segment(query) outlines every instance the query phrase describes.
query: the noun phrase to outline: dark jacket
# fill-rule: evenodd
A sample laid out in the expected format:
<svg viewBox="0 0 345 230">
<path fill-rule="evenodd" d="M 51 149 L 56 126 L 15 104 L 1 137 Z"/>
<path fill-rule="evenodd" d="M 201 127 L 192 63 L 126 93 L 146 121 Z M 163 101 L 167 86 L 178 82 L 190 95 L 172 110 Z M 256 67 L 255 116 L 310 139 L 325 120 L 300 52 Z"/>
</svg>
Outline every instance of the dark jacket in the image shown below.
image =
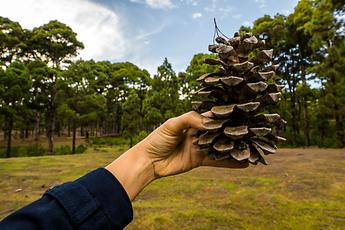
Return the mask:
<svg viewBox="0 0 345 230">
<path fill-rule="evenodd" d="M 0 222 L 0 229 L 12 230 L 19 229 L 31 230 L 32 229 L 62 229 L 66 230 L 73 229 L 122 229 L 132 220 L 133 216 L 132 205 L 125 190 L 114 176 L 104 168 L 99 168 L 72 182 L 68 182 L 50 189 L 38 200 L 25 207 L 18 210 L 7 217 Z"/>
</svg>

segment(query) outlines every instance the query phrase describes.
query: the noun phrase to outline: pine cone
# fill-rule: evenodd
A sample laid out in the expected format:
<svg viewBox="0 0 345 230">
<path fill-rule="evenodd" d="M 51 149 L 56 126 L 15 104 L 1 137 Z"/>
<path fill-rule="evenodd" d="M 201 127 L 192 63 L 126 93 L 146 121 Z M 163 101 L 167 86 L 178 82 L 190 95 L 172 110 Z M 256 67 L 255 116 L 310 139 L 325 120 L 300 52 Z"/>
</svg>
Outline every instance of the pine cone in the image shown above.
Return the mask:
<svg viewBox="0 0 345 230">
<path fill-rule="evenodd" d="M 209 45 L 209 51 L 217 54 L 217 58 L 213 59 L 204 59 L 205 63 L 212 65 L 221 65 L 220 69 L 216 72 L 204 74 L 196 80 L 200 82 L 203 87 L 195 93 L 201 100 L 192 102 L 193 109 L 199 112 L 211 110 L 214 116 L 214 120 L 205 124 L 207 131 L 202 133 L 199 137 L 198 144 L 202 150 L 207 152 L 212 159 L 219 160 L 229 158 L 233 158 L 239 161 L 248 161 L 253 164 L 261 163 L 267 164 L 263 156 L 265 154 L 273 154 L 277 151 L 276 142 L 285 139 L 276 135 L 276 128 L 281 126 L 285 122 L 278 113 L 265 114 L 265 110 L 270 105 L 279 101 L 283 87 L 284 86 L 275 84 L 275 72 L 279 65 L 271 65 L 273 50 L 264 50 L 265 42 L 248 33 L 241 37 L 239 33 L 235 33 L 234 37 L 228 40 L 222 37 L 216 37 L 217 44 Z"/>
</svg>

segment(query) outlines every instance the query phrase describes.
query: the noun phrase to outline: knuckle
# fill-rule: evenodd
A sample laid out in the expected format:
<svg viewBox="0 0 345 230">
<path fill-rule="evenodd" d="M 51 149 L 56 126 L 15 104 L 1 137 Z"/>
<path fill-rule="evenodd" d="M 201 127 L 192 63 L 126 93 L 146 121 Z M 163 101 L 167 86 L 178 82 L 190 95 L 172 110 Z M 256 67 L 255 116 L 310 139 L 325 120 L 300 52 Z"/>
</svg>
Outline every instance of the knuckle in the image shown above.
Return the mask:
<svg viewBox="0 0 345 230">
<path fill-rule="evenodd" d="M 169 124 L 170 124 L 174 123 L 174 122 L 176 118 L 170 118 L 164 123 Z"/>
<path fill-rule="evenodd" d="M 174 125 L 175 121 L 176 118 L 169 118 L 169 119 L 165 121 L 164 125 L 167 127 L 172 127 Z"/>
<path fill-rule="evenodd" d="M 192 117 L 199 116 L 199 114 L 195 111 L 190 111 L 186 113 L 187 116 Z"/>
</svg>

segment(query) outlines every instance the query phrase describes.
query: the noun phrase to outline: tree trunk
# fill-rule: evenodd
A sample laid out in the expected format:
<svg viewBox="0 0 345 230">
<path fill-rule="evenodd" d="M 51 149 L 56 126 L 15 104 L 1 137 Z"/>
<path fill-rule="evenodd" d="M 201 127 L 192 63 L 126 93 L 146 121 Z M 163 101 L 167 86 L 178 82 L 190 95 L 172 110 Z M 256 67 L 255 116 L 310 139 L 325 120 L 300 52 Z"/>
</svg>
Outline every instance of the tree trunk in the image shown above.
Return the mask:
<svg viewBox="0 0 345 230">
<path fill-rule="evenodd" d="M 29 129 L 27 127 L 25 130 L 25 137 L 26 139 L 29 138 Z"/>
<path fill-rule="evenodd" d="M 72 154 L 75 154 L 76 138 L 76 134 L 77 130 L 75 124 L 73 124 L 73 131 L 71 132 L 73 132 L 72 136 L 73 134 L 72 139 Z"/>
<path fill-rule="evenodd" d="M 88 143 L 89 141 L 89 131 L 87 129 L 85 133 L 86 142 Z"/>
<path fill-rule="evenodd" d="M 299 115 L 297 107 L 296 88 L 297 81 L 296 80 L 296 75 L 295 77 L 293 73 L 289 73 L 288 72 L 284 73 L 286 80 L 287 78 L 288 89 L 290 100 L 290 108 L 292 117 L 291 121 L 292 133 L 292 145 L 296 146 L 297 144 L 298 137 L 300 132 L 299 121 Z M 292 60 L 292 65 L 295 65 L 295 60 Z M 284 67 L 288 69 L 288 66 Z M 283 127 L 286 128 L 286 126 Z"/>
<path fill-rule="evenodd" d="M 71 136 L 71 132 L 70 121 L 68 121 L 67 134 L 68 138 L 69 137 Z"/>
<path fill-rule="evenodd" d="M 13 122 L 12 118 L 9 118 L 8 122 L 7 120 L 7 144 L 6 157 L 9 158 L 11 154 L 11 146 L 12 136 Z"/>
<path fill-rule="evenodd" d="M 336 114 L 336 133 L 337 137 L 338 147 L 343 148 L 345 147 L 345 142 L 344 125 L 344 116 L 340 114 Z"/>
<path fill-rule="evenodd" d="M 344 121 L 345 117 L 344 116 L 341 112 L 339 112 L 341 105 L 335 102 L 333 102 L 333 109 L 334 109 L 333 113 L 335 117 L 336 123 L 336 133 L 337 143 L 338 147 L 343 148 L 345 147 L 345 146 Z M 337 90 L 335 90 L 335 85 L 336 87 L 337 83 L 336 79 L 333 75 L 330 79 L 332 90 L 331 94 L 332 93 L 334 98 L 338 98 L 339 96 Z"/>
<path fill-rule="evenodd" d="M 304 144 L 305 146 L 309 146 L 310 144 L 309 125 L 309 118 L 307 100 L 307 96 L 306 92 L 303 91 L 302 101 L 303 107 L 303 117 L 304 123 L 303 121 L 304 127 Z M 304 59 L 302 47 L 301 45 L 300 52 L 300 59 L 301 73 L 301 77 L 303 88 L 303 90 L 305 90 L 307 86 L 306 79 L 306 71 L 304 63 Z"/>
<path fill-rule="evenodd" d="M 36 112 L 36 121 L 34 131 L 34 139 L 35 141 L 39 141 L 40 129 L 40 113 L 38 112 Z"/>
<path fill-rule="evenodd" d="M 94 132 L 93 136 L 96 137 L 98 136 L 97 132 L 98 134 L 98 121 L 97 119 L 94 129 L 95 129 Z"/>
<path fill-rule="evenodd" d="M 59 120 L 58 120 L 56 121 L 55 122 L 55 132 L 53 133 L 56 133 L 59 138 L 61 135 L 61 125 Z"/>
<path fill-rule="evenodd" d="M 46 123 L 47 121 L 46 133 L 48 141 L 48 151 L 49 153 L 53 153 L 54 147 L 54 142 L 53 144 L 55 125 L 55 116 L 54 111 L 48 111 L 47 114 Z"/>
<path fill-rule="evenodd" d="M 307 100 L 305 96 L 303 99 L 303 106 L 304 122 L 304 144 L 305 146 L 309 146 L 310 144 L 309 126 L 309 115 L 308 113 Z"/>
<path fill-rule="evenodd" d="M 318 126 L 318 130 L 320 134 L 320 140 L 319 147 L 323 145 L 325 140 L 326 134 L 326 126 L 324 122 L 323 122 L 326 118 L 321 117 L 323 116 L 318 116 L 317 118 L 320 122 Z"/>
<path fill-rule="evenodd" d="M 80 128 L 80 136 L 84 136 L 84 129 L 82 125 Z"/>
<path fill-rule="evenodd" d="M 296 100 L 295 95 L 292 95 L 291 98 L 291 110 L 292 120 L 293 138 L 293 145 L 296 145 L 299 133 L 299 127 L 298 123 L 299 119 L 297 115 Z"/>
<path fill-rule="evenodd" d="M 7 138 L 7 130 L 4 126 L 3 128 L 3 141 L 6 142 Z"/>
<path fill-rule="evenodd" d="M 107 135 L 107 128 L 106 130 L 107 124 L 107 122 L 105 121 L 102 122 L 101 132 L 101 136 L 105 135 L 106 133 Z"/>
<path fill-rule="evenodd" d="M 21 140 L 22 138 L 22 141 L 25 137 L 25 129 L 24 128 L 20 128 L 20 133 L 19 136 Z"/>
</svg>

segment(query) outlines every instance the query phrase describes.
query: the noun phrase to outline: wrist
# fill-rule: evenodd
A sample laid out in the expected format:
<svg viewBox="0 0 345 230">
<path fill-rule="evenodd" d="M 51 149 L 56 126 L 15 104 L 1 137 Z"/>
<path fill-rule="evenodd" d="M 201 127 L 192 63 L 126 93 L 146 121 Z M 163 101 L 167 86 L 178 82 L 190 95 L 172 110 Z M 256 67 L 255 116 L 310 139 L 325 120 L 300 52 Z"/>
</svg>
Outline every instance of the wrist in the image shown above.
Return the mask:
<svg viewBox="0 0 345 230">
<path fill-rule="evenodd" d="M 143 188 L 155 179 L 154 169 L 153 167 L 152 160 L 145 154 L 144 150 L 139 143 L 127 151 L 107 166 L 105 168 L 113 174 L 120 182 L 123 187 L 126 191 L 130 199 L 133 200 Z"/>
</svg>

